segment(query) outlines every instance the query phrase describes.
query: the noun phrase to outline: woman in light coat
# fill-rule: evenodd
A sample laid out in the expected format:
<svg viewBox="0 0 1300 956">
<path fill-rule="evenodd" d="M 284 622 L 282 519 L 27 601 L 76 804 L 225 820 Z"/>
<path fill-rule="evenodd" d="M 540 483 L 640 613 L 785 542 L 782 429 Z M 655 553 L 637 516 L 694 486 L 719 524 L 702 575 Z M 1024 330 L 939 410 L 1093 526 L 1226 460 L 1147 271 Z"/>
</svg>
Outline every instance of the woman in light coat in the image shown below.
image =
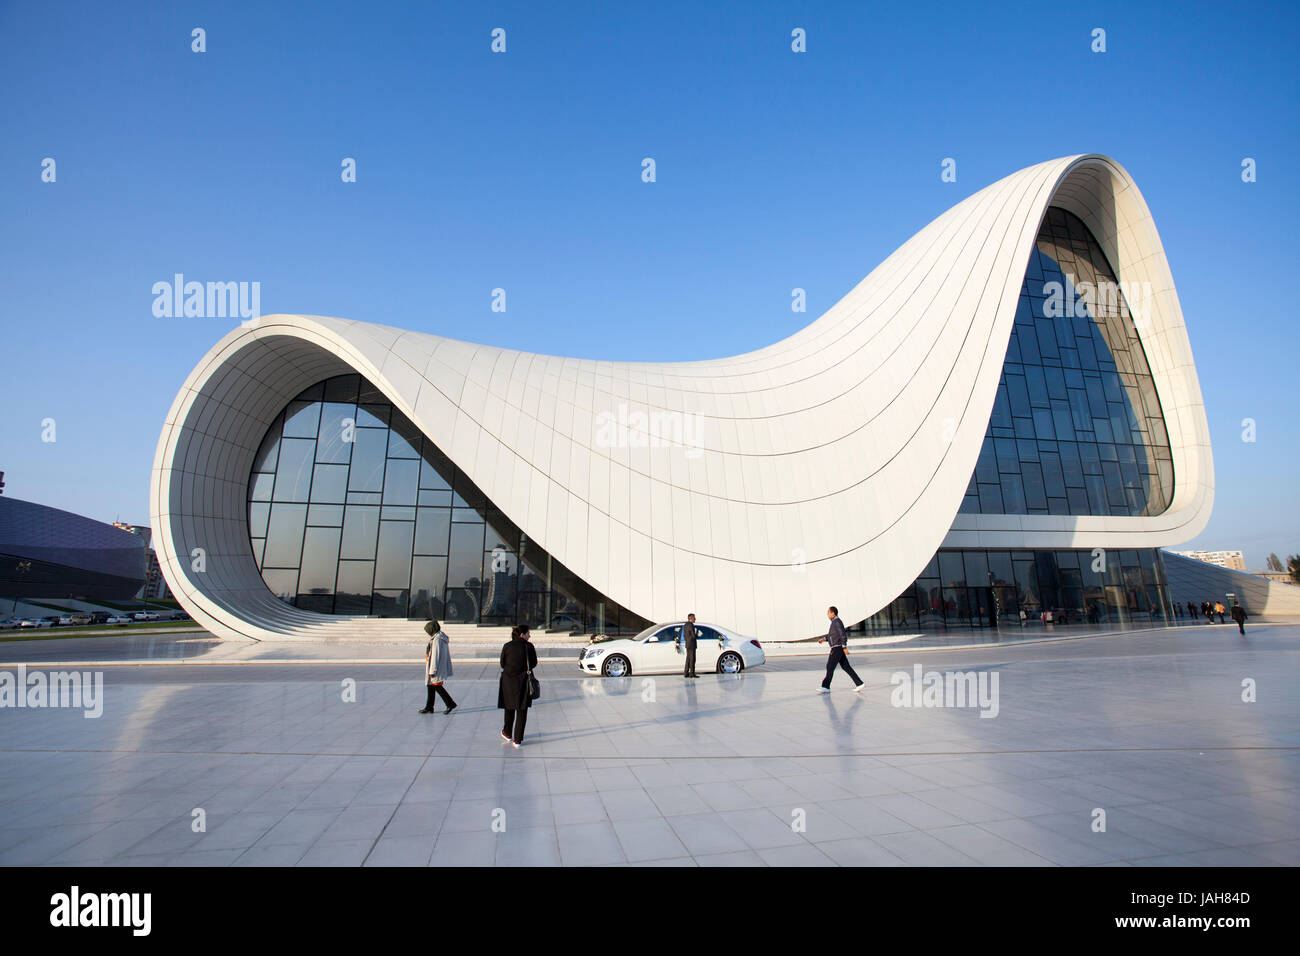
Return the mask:
<svg viewBox="0 0 1300 956">
<path fill-rule="evenodd" d="M 445 713 L 451 713 L 457 705 L 445 688 L 444 681 L 453 675 L 453 671 L 449 647 L 449 639 L 436 620 L 431 620 L 425 624 L 425 630 L 430 636 L 425 655 L 425 677 L 427 688 L 427 697 L 426 706 L 418 713 L 425 714 L 434 713 L 435 694 L 441 696 L 446 706 Z"/>
</svg>

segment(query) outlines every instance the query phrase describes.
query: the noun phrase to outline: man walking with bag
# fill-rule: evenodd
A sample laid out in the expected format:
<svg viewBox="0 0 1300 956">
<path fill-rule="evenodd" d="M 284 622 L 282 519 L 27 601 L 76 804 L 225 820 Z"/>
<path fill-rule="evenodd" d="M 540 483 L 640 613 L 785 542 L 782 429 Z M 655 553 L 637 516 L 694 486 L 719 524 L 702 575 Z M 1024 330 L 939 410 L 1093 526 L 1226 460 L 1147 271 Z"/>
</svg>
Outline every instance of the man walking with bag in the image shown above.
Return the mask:
<svg viewBox="0 0 1300 956">
<path fill-rule="evenodd" d="M 864 684 L 847 660 L 847 636 L 845 628 L 838 616 L 838 609 L 832 605 L 826 613 L 831 622 L 826 638 L 819 639 L 819 643 L 829 643 L 830 648 L 825 677 L 820 688 L 820 693 L 829 693 L 831 681 L 837 666 L 842 667 L 854 682 L 854 693 L 860 693 Z"/>
</svg>

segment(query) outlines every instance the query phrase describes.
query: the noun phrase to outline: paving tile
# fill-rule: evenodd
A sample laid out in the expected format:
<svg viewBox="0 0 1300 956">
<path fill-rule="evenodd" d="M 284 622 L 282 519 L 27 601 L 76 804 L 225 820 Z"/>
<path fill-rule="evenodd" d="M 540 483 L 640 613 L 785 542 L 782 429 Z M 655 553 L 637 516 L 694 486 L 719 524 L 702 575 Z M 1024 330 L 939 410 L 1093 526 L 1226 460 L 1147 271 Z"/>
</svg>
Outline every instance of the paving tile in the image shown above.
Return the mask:
<svg viewBox="0 0 1300 956">
<path fill-rule="evenodd" d="M 443 833 L 439 836 L 431 854 L 428 858 L 428 865 L 457 867 L 464 866 L 489 866 L 494 865 L 499 834 L 486 829 L 472 831 Z M 374 853 L 367 864 L 374 865 Z"/>
<path fill-rule="evenodd" d="M 758 850 L 759 857 L 769 866 L 811 867 L 816 866 L 834 866 L 838 865 L 833 858 L 812 844 L 803 843 Z"/>
<path fill-rule="evenodd" d="M 697 865 L 701 867 L 744 867 L 767 866 L 767 864 L 759 854 L 751 850 L 733 852 L 706 854 L 694 858 Z"/>
<path fill-rule="evenodd" d="M 510 828 L 497 835 L 495 860 L 497 866 L 557 866 L 561 864 L 557 834 L 553 826 Z"/>
<path fill-rule="evenodd" d="M 946 844 L 977 863 L 988 866 L 1052 866 L 1053 862 L 976 825 L 965 824 L 957 826 L 944 827 L 927 830 L 928 835 Z"/>
<path fill-rule="evenodd" d="M 310 848 L 297 862 L 297 866 L 334 867 L 354 867 L 362 864 L 373 845 L 373 840 L 361 840 L 319 842 Z"/>
<path fill-rule="evenodd" d="M 592 823 L 557 825 L 555 829 L 562 863 L 566 866 L 587 866 L 626 861 L 626 857 L 613 825 L 606 820 Z"/>
<path fill-rule="evenodd" d="M 666 820 L 661 819 L 639 821 L 627 820 L 615 822 L 613 828 L 627 860 L 631 862 L 644 862 L 649 860 L 685 856 L 687 852 L 676 832 Z"/>
<path fill-rule="evenodd" d="M 857 837 L 831 840 L 815 844 L 826 856 L 841 866 L 903 866 L 904 860 L 869 837 Z"/>
<path fill-rule="evenodd" d="M 919 831 L 908 831 L 898 833 L 882 834 L 872 838 L 884 848 L 911 866 L 969 866 L 978 862 L 971 857 L 927 833 Z"/>
<path fill-rule="evenodd" d="M 717 814 L 704 813 L 672 816 L 666 819 L 689 854 L 698 859 L 708 855 L 749 849 L 746 841 Z"/>
</svg>

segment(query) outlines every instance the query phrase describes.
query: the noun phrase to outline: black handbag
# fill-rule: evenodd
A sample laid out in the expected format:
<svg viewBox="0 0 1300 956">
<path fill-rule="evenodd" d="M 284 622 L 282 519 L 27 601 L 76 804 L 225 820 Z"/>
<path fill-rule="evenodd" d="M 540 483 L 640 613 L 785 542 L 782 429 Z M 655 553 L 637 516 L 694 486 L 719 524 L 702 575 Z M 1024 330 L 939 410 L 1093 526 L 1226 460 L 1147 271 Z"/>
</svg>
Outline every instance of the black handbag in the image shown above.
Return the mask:
<svg viewBox="0 0 1300 956">
<path fill-rule="evenodd" d="M 528 681 L 528 695 L 531 700 L 537 700 L 540 696 L 540 684 L 537 678 L 535 677 L 530 669 L 527 673 Z"/>
</svg>

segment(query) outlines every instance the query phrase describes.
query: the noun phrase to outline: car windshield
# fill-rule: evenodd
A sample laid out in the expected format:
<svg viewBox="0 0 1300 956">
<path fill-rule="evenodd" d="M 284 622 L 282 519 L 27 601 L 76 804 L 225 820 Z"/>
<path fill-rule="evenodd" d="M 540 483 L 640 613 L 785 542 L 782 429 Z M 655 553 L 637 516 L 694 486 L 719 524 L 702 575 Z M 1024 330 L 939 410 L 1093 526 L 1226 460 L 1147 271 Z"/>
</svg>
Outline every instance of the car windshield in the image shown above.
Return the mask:
<svg viewBox="0 0 1300 956">
<path fill-rule="evenodd" d="M 633 636 L 630 640 L 635 641 L 641 641 L 664 626 L 660 624 L 654 624 Z"/>
</svg>

